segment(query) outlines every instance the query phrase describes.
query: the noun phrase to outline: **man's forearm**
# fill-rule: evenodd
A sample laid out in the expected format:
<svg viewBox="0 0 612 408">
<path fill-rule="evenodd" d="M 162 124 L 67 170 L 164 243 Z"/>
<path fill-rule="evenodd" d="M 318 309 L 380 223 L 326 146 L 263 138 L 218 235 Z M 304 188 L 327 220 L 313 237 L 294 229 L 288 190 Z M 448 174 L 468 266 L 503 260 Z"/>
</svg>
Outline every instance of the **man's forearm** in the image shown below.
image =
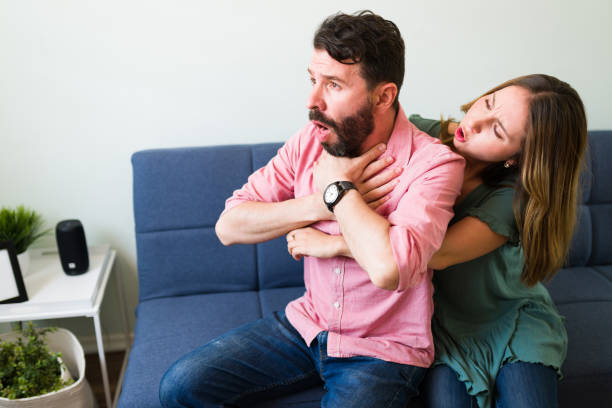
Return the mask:
<svg viewBox="0 0 612 408">
<path fill-rule="evenodd" d="M 386 219 L 369 208 L 356 190 L 350 190 L 335 207 L 334 212 L 339 223 L 342 234 L 352 256 L 368 274 L 373 284 L 383 289 L 392 290 L 396 289 L 399 283 L 399 273 L 391 245 L 389 234 L 390 224 Z"/>
<path fill-rule="evenodd" d="M 318 221 L 330 218 L 330 214 L 322 201 L 320 192 L 307 196 L 275 203 L 257 202 L 245 202 L 231 209 L 222 215 L 217 222 L 215 229 L 218 237 L 224 245 L 257 243 L 273 239 L 283 235 L 292 230 L 306 226 Z"/>
</svg>

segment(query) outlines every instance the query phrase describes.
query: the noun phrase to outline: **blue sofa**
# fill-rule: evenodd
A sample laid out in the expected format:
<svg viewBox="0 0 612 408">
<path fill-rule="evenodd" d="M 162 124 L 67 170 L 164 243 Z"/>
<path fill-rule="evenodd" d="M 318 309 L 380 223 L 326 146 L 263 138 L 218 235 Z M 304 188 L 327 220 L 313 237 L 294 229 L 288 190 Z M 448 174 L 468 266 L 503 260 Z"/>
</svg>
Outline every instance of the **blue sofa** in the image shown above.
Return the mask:
<svg viewBox="0 0 612 408">
<path fill-rule="evenodd" d="M 276 152 L 280 144 L 241 145 L 148 150 L 135 153 L 132 158 L 133 169 L 134 207 L 139 283 L 139 304 L 136 311 L 135 335 L 118 405 L 123 408 L 159 407 L 158 388 L 162 375 L 173 362 L 184 354 L 230 329 L 276 310 L 283 310 L 286 304 L 303 293 L 302 264 L 288 256 L 283 238 L 256 245 L 222 246 L 215 235 L 214 226 L 227 198 L 244 183 L 252 172 L 266 163 Z M 609 342 L 612 337 L 612 163 L 612 131 L 590 131 L 590 152 L 584 175 L 583 202 L 580 221 L 569 258 L 569 265 L 558 273 L 549 285 L 552 296 L 566 321 L 569 338 L 569 350 L 559 391 L 560 407 L 588 406 L 593 407 L 609 406 L 612 396 L 612 349 Z M 324 388 L 317 387 L 274 400 L 251 404 L 250 407 L 319 407 Z"/>
</svg>

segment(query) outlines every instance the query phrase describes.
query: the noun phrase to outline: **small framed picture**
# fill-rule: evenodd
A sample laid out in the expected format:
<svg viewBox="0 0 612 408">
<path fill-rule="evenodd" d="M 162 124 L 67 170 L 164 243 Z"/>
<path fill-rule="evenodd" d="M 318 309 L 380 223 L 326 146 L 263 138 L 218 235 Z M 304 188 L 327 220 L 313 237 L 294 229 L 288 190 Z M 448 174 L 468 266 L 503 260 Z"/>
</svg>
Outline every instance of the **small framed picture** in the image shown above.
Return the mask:
<svg viewBox="0 0 612 408">
<path fill-rule="evenodd" d="M 7 303 L 16 303 L 28 301 L 27 295 L 23 279 L 17 258 L 16 251 L 11 241 L 0 241 L 0 304 Z"/>
</svg>

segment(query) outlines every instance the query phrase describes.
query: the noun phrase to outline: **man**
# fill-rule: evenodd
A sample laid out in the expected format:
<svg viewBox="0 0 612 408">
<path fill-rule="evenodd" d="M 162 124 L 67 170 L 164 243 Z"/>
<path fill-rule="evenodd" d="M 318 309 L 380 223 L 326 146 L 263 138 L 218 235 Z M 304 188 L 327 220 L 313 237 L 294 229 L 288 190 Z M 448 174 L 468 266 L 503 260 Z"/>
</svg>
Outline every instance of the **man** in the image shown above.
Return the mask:
<svg viewBox="0 0 612 408">
<path fill-rule="evenodd" d="M 463 159 L 409 123 L 397 100 L 404 73 L 404 43 L 395 24 L 369 12 L 353 15 L 337 14 L 324 21 L 314 37 L 314 50 L 308 69 L 313 86 L 308 100 L 310 123 L 289 140 L 266 166 L 254 173 L 228 201 L 215 229 L 224 245 L 260 242 L 288 234 L 289 243 L 306 225 L 330 235 L 342 235 L 349 250 L 345 255 L 315 254 L 289 247 L 295 259 L 304 256 L 305 295 L 289 304 L 284 313 L 276 313 L 227 333 L 175 362 L 162 381 L 159 395 L 165 407 L 240 405 L 250 399 L 298 390 L 323 381 L 327 391 L 321 404 L 325 407 L 405 407 L 416 393 L 417 386 L 434 358 L 430 324 L 432 309 L 431 270 L 426 269 L 429 258 L 441 245 L 463 177 Z M 371 207 L 363 196 L 379 156 L 392 159 L 396 177 L 392 192 Z"/>
</svg>

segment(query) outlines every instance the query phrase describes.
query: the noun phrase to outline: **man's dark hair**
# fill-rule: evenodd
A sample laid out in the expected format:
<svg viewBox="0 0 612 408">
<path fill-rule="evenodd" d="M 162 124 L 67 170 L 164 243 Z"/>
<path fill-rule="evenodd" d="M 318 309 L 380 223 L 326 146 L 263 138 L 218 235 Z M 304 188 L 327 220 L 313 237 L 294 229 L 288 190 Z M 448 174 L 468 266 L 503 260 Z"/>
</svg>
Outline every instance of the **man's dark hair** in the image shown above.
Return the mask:
<svg viewBox="0 0 612 408">
<path fill-rule="evenodd" d="M 397 86 L 398 94 L 393 105 L 396 109 L 400 106 L 398 102 L 399 92 L 403 81 L 405 66 L 405 46 L 398 28 L 393 22 L 384 19 L 368 10 L 364 10 L 351 15 L 340 13 L 335 14 L 327 18 L 321 25 L 315 34 L 313 43 L 315 49 L 326 50 L 329 55 L 337 61 L 344 64 L 361 64 L 361 74 L 370 90 L 382 82 L 392 82 Z"/>
</svg>

